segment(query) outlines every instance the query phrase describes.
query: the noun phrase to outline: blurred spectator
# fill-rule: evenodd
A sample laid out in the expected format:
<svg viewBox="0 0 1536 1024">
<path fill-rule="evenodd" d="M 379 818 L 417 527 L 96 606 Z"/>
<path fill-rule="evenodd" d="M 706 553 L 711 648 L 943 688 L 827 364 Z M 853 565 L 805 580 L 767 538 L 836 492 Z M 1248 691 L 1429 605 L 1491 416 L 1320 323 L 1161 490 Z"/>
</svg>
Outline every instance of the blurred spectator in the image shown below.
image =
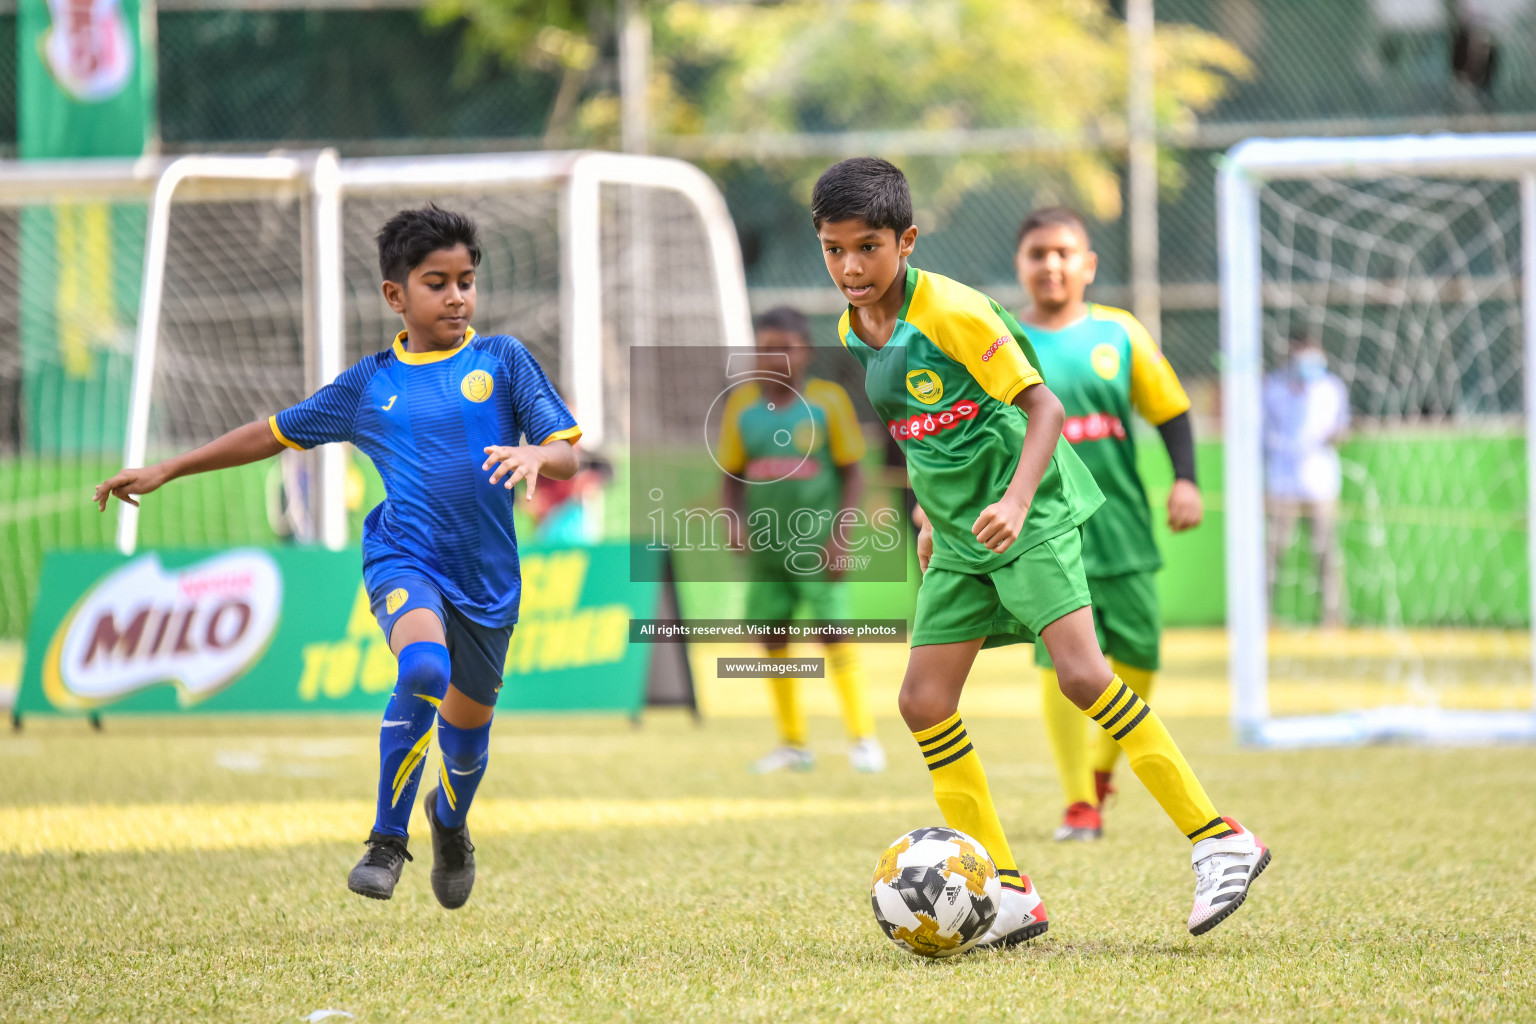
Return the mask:
<svg viewBox="0 0 1536 1024">
<path fill-rule="evenodd" d="M 1348 429 L 1350 418 L 1348 392 L 1343 381 L 1329 370 L 1326 355 L 1317 336 L 1309 332 L 1292 336 L 1287 366 L 1267 376 L 1263 392 L 1268 524 L 1267 537 L 1267 579 L 1272 606 L 1278 562 L 1292 544 L 1299 518 L 1308 518 L 1321 604 L 1321 624 L 1328 629 L 1342 624 L 1341 556 L 1336 533 L 1342 470 L 1337 447 Z"/>
<path fill-rule="evenodd" d="M 564 481 L 548 477 L 540 477 L 529 502 L 531 516 L 535 524 L 534 539 L 537 544 L 552 546 L 572 546 L 598 543 L 602 540 L 604 527 L 600 505 L 595 499 L 613 476 L 612 467 L 605 459 L 578 451 L 581 466 L 572 478 Z"/>
</svg>

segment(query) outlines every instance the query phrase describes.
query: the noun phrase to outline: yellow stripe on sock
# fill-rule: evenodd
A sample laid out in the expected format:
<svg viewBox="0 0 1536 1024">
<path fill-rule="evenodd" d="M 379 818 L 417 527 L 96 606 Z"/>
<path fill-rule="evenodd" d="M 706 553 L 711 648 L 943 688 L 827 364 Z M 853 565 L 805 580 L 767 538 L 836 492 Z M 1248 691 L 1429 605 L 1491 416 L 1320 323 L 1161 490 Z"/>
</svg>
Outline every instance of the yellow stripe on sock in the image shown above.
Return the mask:
<svg viewBox="0 0 1536 1024">
<path fill-rule="evenodd" d="M 429 729 L 413 746 L 402 761 L 393 780 L 393 789 L 392 806 L 396 805 L 407 783 L 415 769 L 426 756 L 426 751 L 431 739 L 431 732 Z"/>
<path fill-rule="evenodd" d="M 451 809 L 456 810 L 456 795 L 451 785 L 445 763 L 440 765 L 440 778 L 442 790 L 449 804 Z"/>
<path fill-rule="evenodd" d="M 941 737 L 960 724 L 960 714 L 956 712 L 938 724 L 913 733 L 914 737 L 922 748 L 936 739 Z"/>
<path fill-rule="evenodd" d="M 441 709 L 441 698 L 434 697 L 424 694 L 416 694 L 416 696 L 431 704 L 435 708 Z"/>
</svg>

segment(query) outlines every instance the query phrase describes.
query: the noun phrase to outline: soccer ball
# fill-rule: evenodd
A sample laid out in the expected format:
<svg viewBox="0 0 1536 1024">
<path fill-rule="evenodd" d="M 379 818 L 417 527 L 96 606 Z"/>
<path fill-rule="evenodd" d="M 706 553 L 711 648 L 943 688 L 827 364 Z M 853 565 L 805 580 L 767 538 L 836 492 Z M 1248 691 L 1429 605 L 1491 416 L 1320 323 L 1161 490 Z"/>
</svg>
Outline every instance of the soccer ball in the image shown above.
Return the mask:
<svg viewBox="0 0 1536 1024">
<path fill-rule="evenodd" d="M 962 832 L 945 827 L 927 827 L 910 832 L 894 841 L 879 859 L 873 877 L 871 902 L 878 925 L 898 948 L 924 957 L 943 958 L 967 952 L 983 937 L 994 922 L 1001 901 L 1001 881 L 992 859 L 980 843 Z"/>
</svg>

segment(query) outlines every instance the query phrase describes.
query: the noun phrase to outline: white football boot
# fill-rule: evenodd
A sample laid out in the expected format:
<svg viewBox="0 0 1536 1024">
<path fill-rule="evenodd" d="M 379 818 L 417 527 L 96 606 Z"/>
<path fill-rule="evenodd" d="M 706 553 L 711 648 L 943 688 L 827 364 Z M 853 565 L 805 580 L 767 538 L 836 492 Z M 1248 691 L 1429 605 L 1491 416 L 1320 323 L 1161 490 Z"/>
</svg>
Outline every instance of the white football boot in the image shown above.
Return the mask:
<svg viewBox="0 0 1536 1024">
<path fill-rule="evenodd" d="M 1016 945 L 1044 934 L 1048 928 L 1047 915 L 1040 897 L 1027 875 L 1020 875 L 1025 892 L 1004 886 L 997 916 L 992 926 L 975 948 L 1004 948 Z"/>
<path fill-rule="evenodd" d="M 886 755 L 880 742 L 874 737 L 867 737 L 850 744 L 848 751 L 849 764 L 855 771 L 865 773 L 880 773 L 886 769 Z"/>
<path fill-rule="evenodd" d="M 774 749 L 750 765 L 749 770 L 756 774 L 767 774 L 787 770 L 805 772 L 813 770 L 815 766 L 815 754 L 808 748 L 786 745 Z"/>
<path fill-rule="evenodd" d="M 1245 899 L 1251 884 L 1270 863 L 1271 855 L 1268 848 L 1234 819 L 1224 818 L 1228 825 L 1237 831 L 1236 835 L 1202 840 L 1194 845 L 1191 856 L 1193 868 L 1197 876 L 1194 904 L 1188 923 L 1189 932 L 1200 936 L 1215 927 L 1238 909 Z"/>
</svg>

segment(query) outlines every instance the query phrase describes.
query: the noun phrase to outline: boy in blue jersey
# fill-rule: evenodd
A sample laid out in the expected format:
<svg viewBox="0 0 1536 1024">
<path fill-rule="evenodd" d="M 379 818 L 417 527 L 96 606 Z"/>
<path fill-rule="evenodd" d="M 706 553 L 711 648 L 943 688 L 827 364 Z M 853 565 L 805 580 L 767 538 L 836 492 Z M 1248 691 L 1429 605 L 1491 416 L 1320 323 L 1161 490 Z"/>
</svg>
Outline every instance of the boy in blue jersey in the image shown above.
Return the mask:
<svg viewBox="0 0 1536 1024">
<path fill-rule="evenodd" d="M 302 403 L 236 429 L 205 446 L 145 468 L 126 468 L 96 488 L 95 500 L 103 511 L 111 495 L 129 503 L 180 476 L 251 463 L 283 451 L 346 440 L 370 456 L 386 487 L 386 499 L 369 513 L 363 529 L 364 576 L 375 615 L 398 661 L 398 680 L 381 725 L 377 812 L 365 855 L 349 875 L 349 889 L 368 898 L 389 900 L 407 859 L 408 820 L 435 721 L 442 760 L 439 785 L 423 801 L 433 840 L 432 887 L 439 902 L 450 910 L 467 902 L 476 872 L 466 816 L 487 764 L 489 729 L 520 600 L 520 572 L 512 514 L 512 488 L 525 479 L 531 495 L 539 475 L 568 480 L 578 468 L 573 446 L 581 432 L 533 356 L 511 336 L 479 337 L 471 327 L 480 249 L 475 226 L 469 217 L 430 206 L 396 214 L 377 236 L 383 296 L 405 325 L 389 348 L 362 360 Z"/>
</svg>

